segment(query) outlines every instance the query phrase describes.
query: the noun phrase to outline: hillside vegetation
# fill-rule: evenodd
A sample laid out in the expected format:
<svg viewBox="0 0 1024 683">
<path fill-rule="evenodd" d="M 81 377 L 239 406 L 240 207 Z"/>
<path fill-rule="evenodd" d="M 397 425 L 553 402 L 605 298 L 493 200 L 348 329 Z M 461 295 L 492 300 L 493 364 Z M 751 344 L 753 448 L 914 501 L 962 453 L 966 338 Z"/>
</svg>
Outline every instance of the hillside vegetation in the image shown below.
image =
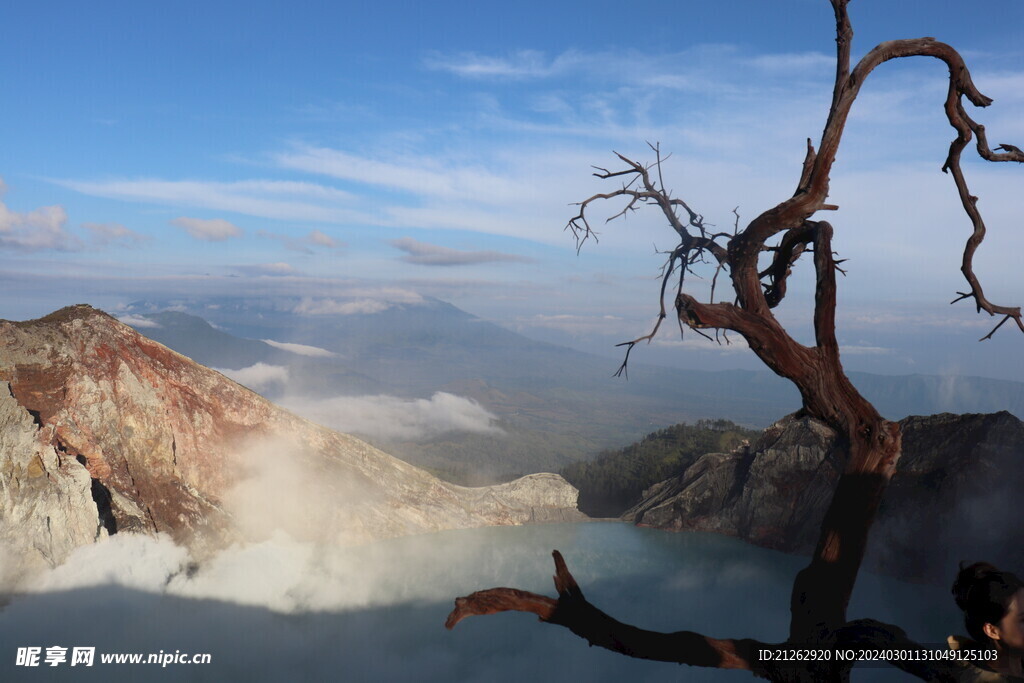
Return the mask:
<svg viewBox="0 0 1024 683">
<path fill-rule="evenodd" d="M 700 420 L 691 425 L 684 423 L 662 429 L 647 435 L 642 440 L 621 449 L 603 452 L 593 460 L 571 464 L 561 470 L 561 474 L 580 491 L 578 508 L 592 517 L 617 517 L 639 500 L 643 490 L 656 483 L 681 473 L 701 456 L 711 452 L 728 452 L 740 445 L 743 440 L 752 440 L 760 431 L 746 429 L 728 420 Z"/>
</svg>

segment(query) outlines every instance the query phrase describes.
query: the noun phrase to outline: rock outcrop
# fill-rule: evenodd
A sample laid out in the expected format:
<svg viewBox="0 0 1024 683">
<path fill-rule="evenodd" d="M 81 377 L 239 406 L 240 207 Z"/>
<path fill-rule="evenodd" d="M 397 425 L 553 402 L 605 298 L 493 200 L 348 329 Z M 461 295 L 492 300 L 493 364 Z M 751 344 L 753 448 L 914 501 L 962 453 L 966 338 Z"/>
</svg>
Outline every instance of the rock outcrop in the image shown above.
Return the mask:
<svg viewBox="0 0 1024 683">
<path fill-rule="evenodd" d="M 450 485 L 355 438 L 328 430 L 291 414 L 236 383 L 143 336 L 104 313 L 88 306 L 73 306 L 37 320 L 22 322 L 0 321 L 0 543 L 26 554 L 30 564 L 55 565 L 76 547 L 117 532 L 166 533 L 201 556 L 237 539 L 278 527 L 298 536 L 352 542 L 453 528 L 583 518 L 575 509 L 576 490 L 557 475 L 534 475 L 499 486 L 472 489 Z"/>
<path fill-rule="evenodd" d="M 35 557 L 46 558 L 62 557 L 69 549 L 92 542 L 102 530 L 92 492 L 91 479 L 86 469 L 78 463 L 61 466 L 65 458 L 53 445 L 38 437 L 40 430 L 32 415 L 16 402 L 11 394 L 7 382 L 0 384 L 0 544 L 22 548 Z"/>
<path fill-rule="evenodd" d="M 938 415 L 903 419 L 903 453 L 872 530 L 865 567 L 907 579 L 948 582 L 959 561 L 983 559 L 1005 567 L 1024 567 L 1024 525 L 1020 525 L 1019 494 L 1024 484 L 1024 423 L 1006 412 L 984 415 Z M 789 417 L 773 425 L 751 446 L 729 454 L 714 453 L 703 456 L 682 474 L 645 490 L 642 501 L 622 516 L 641 525 L 672 530 L 710 531 L 735 536 L 765 547 L 796 553 L 811 553 L 841 468 L 830 454 L 833 432 L 818 421 Z"/>
</svg>

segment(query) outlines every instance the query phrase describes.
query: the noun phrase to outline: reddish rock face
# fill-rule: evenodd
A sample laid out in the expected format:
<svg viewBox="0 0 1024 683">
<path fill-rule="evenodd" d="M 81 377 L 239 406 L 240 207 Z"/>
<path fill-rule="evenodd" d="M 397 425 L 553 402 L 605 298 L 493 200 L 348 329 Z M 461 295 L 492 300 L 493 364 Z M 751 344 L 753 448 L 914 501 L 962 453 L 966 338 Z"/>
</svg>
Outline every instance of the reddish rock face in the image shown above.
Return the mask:
<svg viewBox="0 0 1024 683">
<path fill-rule="evenodd" d="M 571 517 L 575 507 L 575 489 L 559 479 L 512 489 L 466 489 L 449 485 L 352 437 L 327 430 L 282 410 L 244 387 L 148 339 L 104 313 L 87 306 L 72 306 L 35 321 L 0 321 L 0 383 L 6 383 L 15 402 L 35 421 L 37 443 L 52 452 L 59 466 L 89 479 L 98 534 L 131 531 L 164 532 L 198 550 L 220 547 L 240 534 L 231 502 L 241 496 L 248 506 L 268 513 L 269 520 L 288 517 L 299 530 L 305 517 L 316 532 L 356 540 L 495 523 L 522 523 L 539 518 Z M 27 462 L 23 446 L 0 450 L 0 475 L 11 480 L 28 476 L 28 464 L 4 469 L 3 462 Z M 7 488 L 0 488 L 0 513 L 17 502 Z M 269 473 L 257 487 L 249 485 L 254 471 Z M 274 476 L 291 487 L 276 487 Z"/>
<path fill-rule="evenodd" d="M 235 383 L 149 340 L 100 311 L 80 305 L 25 323 L 0 322 L 0 380 L 8 382 L 11 394 L 39 423 L 41 435 L 57 450 L 84 465 L 99 496 L 98 506 L 108 508 L 107 531 L 165 531 L 181 542 L 221 535 L 227 523 L 219 501 L 233 479 L 234 464 L 247 435 L 256 439 L 272 426 L 275 407 Z"/>
</svg>

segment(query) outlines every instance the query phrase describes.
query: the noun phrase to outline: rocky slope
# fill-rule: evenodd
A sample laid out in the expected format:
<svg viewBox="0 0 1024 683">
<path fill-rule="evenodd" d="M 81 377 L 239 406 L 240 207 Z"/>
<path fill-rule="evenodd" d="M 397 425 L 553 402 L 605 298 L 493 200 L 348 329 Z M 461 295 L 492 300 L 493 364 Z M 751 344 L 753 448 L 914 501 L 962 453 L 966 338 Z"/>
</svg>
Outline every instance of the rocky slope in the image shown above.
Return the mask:
<svg viewBox="0 0 1024 683">
<path fill-rule="evenodd" d="M 1008 568 L 1024 566 L 1024 525 L 1020 524 L 1019 500 L 1024 480 L 1024 423 L 1006 412 L 984 415 L 938 415 L 903 419 L 903 454 L 872 531 L 866 562 L 866 567 L 912 580 L 948 581 L 960 560 L 983 559 Z M 703 456 L 680 476 L 662 482 L 645 491 L 643 501 L 624 514 L 624 518 L 646 526 L 668 529 L 711 531 L 736 536 L 760 545 L 789 552 L 810 553 L 815 545 L 820 524 L 840 471 L 829 453 L 833 435 L 827 427 L 812 420 L 787 418 L 770 427 L 752 446 L 732 453 L 713 453 Z"/>
<path fill-rule="evenodd" d="M 104 313 L 87 306 L 74 306 L 30 322 L 0 321 L 0 543 L 25 555 L 30 565 L 54 565 L 74 548 L 115 532 L 165 532 L 200 555 L 238 539 L 263 535 L 278 527 L 300 538 L 350 542 L 453 528 L 582 518 L 575 508 L 576 490 L 555 474 L 534 475 L 500 486 L 472 489 L 450 485 L 355 438 L 320 427 L 279 408 L 249 390 L 143 336 Z"/>
</svg>

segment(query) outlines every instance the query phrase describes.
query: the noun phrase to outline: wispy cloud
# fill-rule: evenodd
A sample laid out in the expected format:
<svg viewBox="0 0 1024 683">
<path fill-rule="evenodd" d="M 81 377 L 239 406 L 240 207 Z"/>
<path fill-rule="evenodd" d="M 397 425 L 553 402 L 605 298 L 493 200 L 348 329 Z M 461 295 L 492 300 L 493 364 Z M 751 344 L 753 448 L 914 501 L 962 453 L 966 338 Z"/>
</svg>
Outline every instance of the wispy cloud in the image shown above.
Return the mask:
<svg viewBox="0 0 1024 683">
<path fill-rule="evenodd" d="M 836 56 L 817 52 L 804 52 L 802 53 L 783 53 L 759 55 L 748 60 L 749 63 L 759 69 L 767 71 L 784 73 L 789 77 L 809 71 L 825 74 L 829 74 L 829 69 L 834 69 L 836 62 Z"/>
<path fill-rule="evenodd" d="M 311 244 L 328 248 L 337 248 L 341 245 L 333 238 L 319 230 L 312 230 L 304 237 L 305 241 Z"/>
<path fill-rule="evenodd" d="M 132 180 L 126 179 L 94 182 L 70 180 L 58 181 L 63 185 L 82 191 L 89 189 L 94 190 L 97 194 L 122 195 L 130 197 L 189 200 L 198 196 L 204 196 L 212 200 L 219 198 L 226 200 L 236 197 L 274 195 L 336 201 L 346 201 L 352 199 L 352 195 L 344 190 L 308 182 L 252 179 L 229 182 L 190 180 L 171 181 L 149 178 Z"/>
<path fill-rule="evenodd" d="M 306 192 L 294 197 L 284 194 L 287 189 L 317 187 L 304 183 L 276 183 L 267 189 L 282 192 L 280 200 L 270 192 L 259 192 L 259 182 L 218 183 L 167 180 L 59 181 L 61 185 L 92 196 L 239 213 L 245 215 L 294 222 L 301 221 L 353 226 L 460 229 L 496 234 L 523 235 L 523 226 L 538 224 L 535 207 L 537 196 L 547 184 L 540 184 L 521 168 L 489 167 L 489 161 L 453 161 L 426 154 L 412 158 L 390 159 L 356 155 L 339 150 L 303 147 L 297 151 L 272 155 L 283 169 L 326 175 L 364 186 L 358 194 Z M 342 245 L 328 234 L 314 230 L 302 238 L 281 238 L 286 247 L 307 253 L 311 247 L 336 248 Z M 380 191 L 390 191 L 407 195 L 381 201 Z M 259 235 L 278 240 L 280 233 L 265 231 Z"/>
<path fill-rule="evenodd" d="M 119 179 L 99 181 L 81 180 L 60 180 L 55 183 L 87 195 L 126 200 L 186 206 L 287 220 L 306 220 L 320 222 L 342 222 L 367 218 L 344 208 L 354 198 L 351 194 L 342 190 L 312 183 L 289 181 L 248 180 L 233 182 L 150 179 Z"/>
<path fill-rule="evenodd" d="M 289 376 L 288 368 L 281 366 L 276 366 L 260 362 L 253 365 L 237 370 L 218 368 L 212 368 L 240 384 L 258 392 L 265 390 L 273 386 L 283 386 L 287 384 Z"/>
<path fill-rule="evenodd" d="M 458 76 L 473 79 L 531 79 L 548 77 L 554 74 L 563 72 L 576 61 L 575 57 L 576 53 L 571 51 L 550 59 L 541 52 L 533 50 L 521 50 L 502 57 L 484 55 L 473 53 L 461 53 L 453 55 L 447 55 L 437 52 L 431 52 L 423 60 L 423 65 L 430 69 L 449 72 Z"/>
<path fill-rule="evenodd" d="M 312 230 L 305 235 L 300 237 L 263 230 L 258 230 L 257 236 L 281 242 L 285 248 L 307 254 L 315 253 L 312 247 L 319 247 L 329 249 L 338 249 L 344 245 L 320 230 Z"/>
<path fill-rule="evenodd" d="M 972 78 L 982 92 L 997 97 L 996 101 L 1001 104 L 1018 101 L 1024 98 L 1024 74 L 1019 71 L 1001 71 L 976 71 L 972 73 Z"/>
<path fill-rule="evenodd" d="M 643 88 L 666 88 L 671 90 L 712 92 L 714 97 L 744 95 L 743 81 L 751 81 L 751 68 L 759 72 L 758 80 L 749 85 L 760 91 L 773 87 L 772 78 L 783 77 L 789 81 L 795 78 L 830 78 L 835 64 L 835 56 L 817 52 L 752 54 L 737 45 L 726 43 L 699 43 L 675 52 L 656 52 L 639 50 L 595 51 L 568 50 L 553 56 L 532 50 L 523 50 L 503 55 L 492 55 L 469 52 L 449 54 L 431 52 L 422 61 L 428 69 L 446 72 L 465 79 L 480 81 L 539 80 L 559 80 L 559 86 L 565 79 L 588 83 L 587 94 L 578 96 L 579 100 L 614 93 L 617 88 L 625 88 L 634 99 Z"/>
<path fill-rule="evenodd" d="M 513 254 L 495 251 L 464 251 L 427 243 L 407 237 L 389 241 L 391 245 L 405 253 L 401 260 L 410 264 L 433 266 L 450 266 L 471 265 L 495 262 L 528 262 L 532 259 Z"/>
<path fill-rule="evenodd" d="M 354 433 L 385 440 L 411 440 L 429 438 L 450 432 L 467 432 L 499 435 L 505 433 L 496 425 L 497 417 L 470 399 L 443 392 L 437 392 L 429 399 L 404 399 L 392 396 L 337 397 L 329 399 L 288 398 L 280 401 L 284 407 L 311 420 L 345 433 Z"/>
<path fill-rule="evenodd" d="M 326 349 L 314 346 L 295 343 L 281 342 L 263 338 L 263 342 L 273 347 L 299 355 L 311 357 L 335 357 L 338 355 Z"/>
<path fill-rule="evenodd" d="M 149 240 L 149 238 L 118 223 L 83 223 L 82 227 L 92 234 L 92 242 L 100 247 L 114 244 L 125 246 L 137 246 Z"/>
<path fill-rule="evenodd" d="M 683 89 L 706 88 L 714 79 L 732 91 L 732 83 L 737 77 L 730 66 L 753 67 L 767 75 L 784 74 L 787 78 L 819 72 L 827 74 L 827 69 L 835 66 L 835 57 L 820 52 L 782 53 L 748 56 L 736 45 L 725 43 L 694 44 L 682 51 L 659 53 L 630 50 L 612 52 L 568 50 L 552 56 L 536 50 L 521 50 L 501 55 L 462 52 L 450 54 L 434 51 L 423 57 L 423 65 L 428 69 L 445 72 L 471 80 L 535 80 L 565 77 L 633 86 L 640 84 Z"/>
<path fill-rule="evenodd" d="M 527 328 L 541 328 L 557 330 L 571 335 L 594 334 L 605 335 L 628 334 L 635 331 L 635 321 L 627 321 L 620 317 L 612 315 L 543 314 L 537 314 L 532 316 L 519 318 L 517 322 L 517 328 L 521 330 Z"/>
<path fill-rule="evenodd" d="M 847 355 L 866 355 L 870 356 L 885 355 L 890 355 L 895 353 L 895 349 L 885 347 L 866 345 L 841 345 L 840 348 L 841 353 Z"/>
<path fill-rule="evenodd" d="M 359 299 L 347 300 L 325 299 L 306 299 L 295 308 L 294 312 L 303 315 L 351 315 L 379 313 L 392 307 L 392 303 L 384 300 L 376 299 Z"/>
<path fill-rule="evenodd" d="M 279 153 L 273 156 L 277 164 L 284 168 L 323 175 L 362 184 L 383 187 L 438 199 L 460 199 L 489 204 L 523 197 L 527 188 L 521 183 L 485 164 L 446 162 L 434 155 L 426 155 L 395 158 L 387 160 L 357 155 L 346 151 L 324 147 L 300 146 L 292 151 Z"/>
<path fill-rule="evenodd" d="M 7 248 L 25 250 L 71 250 L 80 247 L 79 240 L 66 230 L 67 214 L 62 206 L 46 206 L 27 212 L 17 212 L 9 209 L 5 202 L 0 201 L 0 248 Z M 0 177 L 0 198 L 4 198 L 8 187 Z"/>
<path fill-rule="evenodd" d="M 159 323 L 154 320 L 138 315 L 131 314 L 118 317 L 118 321 L 136 328 L 158 328 L 162 327 Z"/>
<path fill-rule="evenodd" d="M 216 242 L 224 241 L 236 237 L 240 237 L 243 233 L 242 229 L 227 220 L 221 219 L 202 219 L 186 217 L 180 217 L 169 222 L 173 225 L 183 229 L 194 238 L 201 241 Z"/>
<path fill-rule="evenodd" d="M 959 315 L 924 314 L 912 312 L 888 313 L 869 313 L 852 316 L 846 324 L 852 328 L 870 328 L 877 327 L 896 328 L 909 326 L 913 327 L 936 328 L 978 328 L 991 327 L 992 323 L 988 317 Z"/>
<path fill-rule="evenodd" d="M 302 315 L 344 315 L 367 314 L 382 312 L 396 305 L 415 305 L 424 303 L 424 297 L 414 290 L 386 286 L 380 287 L 351 286 L 344 288 L 343 296 L 331 297 L 303 297 L 291 312 Z"/>
</svg>

